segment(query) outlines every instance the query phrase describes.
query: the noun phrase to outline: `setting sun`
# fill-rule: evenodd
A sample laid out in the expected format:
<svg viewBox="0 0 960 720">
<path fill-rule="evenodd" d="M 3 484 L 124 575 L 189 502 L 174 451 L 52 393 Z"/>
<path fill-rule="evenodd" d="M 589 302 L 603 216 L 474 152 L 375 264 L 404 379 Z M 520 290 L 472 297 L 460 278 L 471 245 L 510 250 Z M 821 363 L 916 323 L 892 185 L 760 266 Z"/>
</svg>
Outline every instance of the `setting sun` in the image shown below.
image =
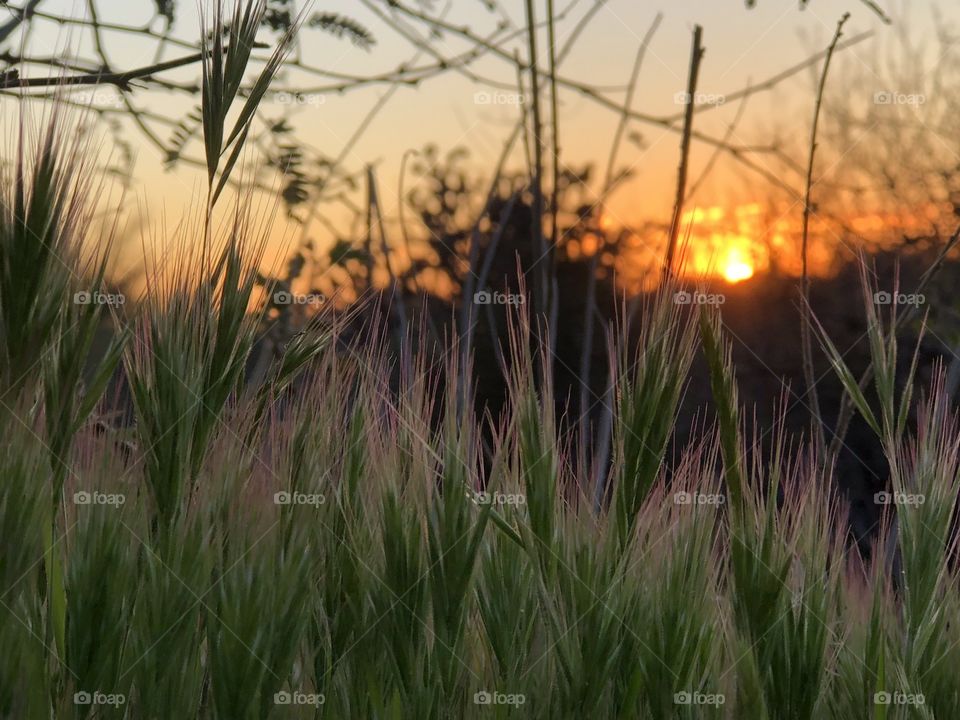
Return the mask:
<svg viewBox="0 0 960 720">
<path fill-rule="evenodd" d="M 722 273 L 725 280 L 730 283 L 736 283 L 748 279 L 753 276 L 754 272 L 753 266 L 743 258 L 739 252 L 733 250 L 727 256 L 722 266 Z"/>
<path fill-rule="evenodd" d="M 697 208 L 686 212 L 681 222 L 687 233 L 687 256 L 685 273 L 696 278 L 709 277 L 721 278 L 729 283 L 737 283 L 753 277 L 758 270 L 764 267 L 763 253 L 767 248 L 758 240 L 764 236 L 761 208 L 757 203 L 730 208 L 718 207 Z"/>
</svg>

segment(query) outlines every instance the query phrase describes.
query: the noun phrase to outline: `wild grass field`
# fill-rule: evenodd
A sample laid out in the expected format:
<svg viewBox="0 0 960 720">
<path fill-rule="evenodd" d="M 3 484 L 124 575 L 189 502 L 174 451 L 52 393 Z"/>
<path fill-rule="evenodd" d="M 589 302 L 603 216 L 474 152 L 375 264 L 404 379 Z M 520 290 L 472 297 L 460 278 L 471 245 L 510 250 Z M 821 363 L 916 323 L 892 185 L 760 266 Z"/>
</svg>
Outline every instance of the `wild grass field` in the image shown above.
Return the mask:
<svg viewBox="0 0 960 720">
<path fill-rule="evenodd" d="M 807 352 L 822 354 L 849 407 L 872 435 L 889 470 L 889 487 L 873 497 L 882 521 L 863 544 L 855 542 L 830 440 L 816 417 L 803 438 L 759 421 L 743 399 L 722 304 L 694 300 L 710 293 L 667 271 L 654 291 L 620 303 L 609 333 L 608 443 L 585 444 L 555 387 L 557 321 L 546 311 L 552 291 L 535 276 L 501 309 L 506 330 L 498 340 L 502 407 L 479 404 L 471 333 L 453 333 L 426 353 L 427 316 L 390 323 L 397 306 L 324 308 L 286 336 L 268 363 L 259 364 L 255 349 L 277 319 L 273 286 L 262 275 L 269 223 L 247 191 L 235 190 L 251 125 L 290 48 L 288 35 L 246 86 L 264 3 L 212 10 L 202 49 L 201 112 L 206 191 L 180 223 L 157 230 L 176 252 L 146 255 L 146 290 L 135 303 L 113 292 L 108 276 L 113 237 L 100 231 L 98 148 L 59 98 L 40 112 L 20 112 L 9 131 L 0 198 L 0 715 L 12 719 L 533 718 L 872 720 L 960 718 L 960 589 L 955 511 L 960 470 L 960 426 L 942 362 L 919 378 L 916 345 L 900 337 L 919 313 L 877 299 L 882 292 L 864 257 L 859 278 L 870 370 L 854 369 L 803 295 Z M 675 439 L 683 401 L 697 363 L 705 366 L 712 400 L 682 444 Z M 775 419 L 787 415 L 787 395 L 768 399 Z M 676 253 L 684 241 L 675 222 Z"/>
</svg>

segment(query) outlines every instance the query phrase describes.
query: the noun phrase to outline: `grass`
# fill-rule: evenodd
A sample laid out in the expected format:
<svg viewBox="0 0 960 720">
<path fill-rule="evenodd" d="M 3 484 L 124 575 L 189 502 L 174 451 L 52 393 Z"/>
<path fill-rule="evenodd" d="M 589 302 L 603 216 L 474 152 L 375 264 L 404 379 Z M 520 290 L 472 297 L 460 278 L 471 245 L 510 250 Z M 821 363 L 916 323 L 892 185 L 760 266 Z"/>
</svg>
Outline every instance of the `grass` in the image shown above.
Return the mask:
<svg viewBox="0 0 960 720">
<path fill-rule="evenodd" d="M 55 116 L 35 138 L 25 117 L 0 222 L 0 615 L 0 716 L 7 718 L 580 718 L 766 718 L 770 720 L 952 718 L 960 711 L 960 629 L 953 524 L 960 461 L 957 420 L 938 376 L 920 400 L 894 383 L 897 339 L 876 312 L 864 277 L 877 400 L 864 394 L 825 333 L 820 340 L 852 400 L 882 441 L 891 469 L 893 502 L 871 558 L 860 558 L 846 543 L 845 515 L 829 471 L 812 451 L 778 437 L 766 463 L 742 415 L 728 343 L 717 311 L 679 305 L 669 285 L 639 314 L 640 344 L 617 341 L 612 459 L 599 497 L 557 421 L 547 337 L 522 308 L 512 317 L 507 374 L 510 401 L 500 418 L 462 412 L 471 369 L 454 342 L 434 370 L 419 356 L 391 388 L 395 367 L 382 334 L 350 344 L 333 321 L 313 323 L 288 345 L 261 387 L 245 383 L 246 362 L 264 318 L 253 292 L 263 239 L 241 201 L 223 218 L 212 210 L 240 153 L 251 111 L 247 99 L 229 135 L 223 129 L 246 63 L 241 47 L 258 23 L 259 5 L 237 13 L 226 46 L 214 40 L 204 78 L 204 126 L 210 181 L 201 220 L 178 229 L 175 259 L 150 263 L 150 288 L 130 320 L 89 299 L 102 291 L 106 248 L 95 244 L 89 220 L 90 169 L 63 116 Z M 710 368 L 717 422 L 671 463 L 673 427 L 692 362 L 700 352 Z M 134 445 L 94 429 L 109 379 L 121 362 L 131 389 Z M 118 329 L 105 355 L 91 359 L 92 333 L 112 315 Z"/>
<path fill-rule="evenodd" d="M 241 368 L 255 328 L 247 312 L 246 245 L 230 240 L 200 280 L 185 266 L 172 266 L 175 293 L 146 300 L 123 343 L 135 410 L 138 451 L 130 460 L 117 442 L 80 421 L 69 450 L 58 458 L 45 404 L 52 398 L 88 398 L 81 385 L 46 392 L 51 373 L 4 397 L 0 531 L 4 654 L 0 662 L 4 717 L 251 718 L 280 717 L 438 717 L 809 718 L 950 717 L 960 689 L 951 671 L 959 637 L 952 613 L 960 604 L 950 551 L 958 456 L 955 421 L 934 384 L 917 427 L 910 429 L 892 398 L 873 420 L 894 460 L 894 491 L 925 495 L 925 504 L 896 506 L 899 577 L 854 556 L 843 546 L 844 522 L 828 476 L 813 459 L 781 445 L 764 466 L 750 452 L 720 318 L 707 311 L 698 319 L 666 293 L 642 314 L 643 341 L 635 356 L 622 351 L 616 392 L 618 426 L 606 501 L 598 507 L 575 473 L 574 453 L 551 421 L 555 401 L 536 366 L 545 356 L 525 317 L 518 317 L 513 330 L 509 409 L 493 423 L 490 453 L 481 448 L 485 421 L 458 412 L 459 350 L 451 348 L 442 374 L 417 365 L 394 393 L 387 382 L 391 361 L 375 342 L 346 354 L 319 329 L 310 354 L 308 375 L 245 392 Z M 666 474 L 672 424 L 692 357 L 702 350 L 711 370 L 719 423 Z M 884 384 L 895 341 L 874 323 L 877 381 Z M 876 704 L 888 694 L 893 700 L 923 696 L 924 704 Z M 62 284 L 63 316 L 72 311 L 71 286 Z"/>
</svg>

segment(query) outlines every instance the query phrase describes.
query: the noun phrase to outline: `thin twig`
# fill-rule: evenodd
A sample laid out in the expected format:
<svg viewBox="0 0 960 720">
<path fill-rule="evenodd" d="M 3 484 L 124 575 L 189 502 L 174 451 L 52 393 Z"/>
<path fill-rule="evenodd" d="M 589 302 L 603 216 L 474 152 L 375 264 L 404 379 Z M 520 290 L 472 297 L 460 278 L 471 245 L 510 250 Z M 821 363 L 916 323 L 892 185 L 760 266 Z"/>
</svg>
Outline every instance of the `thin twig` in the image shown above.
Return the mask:
<svg viewBox="0 0 960 720">
<path fill-rule="evenodd" d="M 41 78 L 22 78 L 17 74 L 9 73 L 0 77 L 0 89 L 49 87 L 60 86 L 112 84 L 123 90 L 131 90 L 130 82 L 137 79 L 146 78 L 157 73 L 190 65 L 203 61 L 204 53 L 196 53 L 190 55 L 146 66 L 123 72 L 102 72 Z"/>
<path fill-rule="evenodd" d="M 563 61 L 576 44 L 580 35 L 586 28 L 597 14 L 604 6 L 608 0 L 595 0 L 594 4 L 587 10 L 571 31 L 566 40 L 558 55 L 558 64 Z"/>
<path fill-rule="evenodd" d="M 783 81 L 792 77 L 823 60 L 828 51 L 824 50 L 809 57 L 802 61 L 767 78 L 756 83 L 748 83 L 746 87 L 734 92 L 723 94 L 724 102 L 704 105 L 700 110 L 701 114 L 724 107 L 725 104 L 763 92 L 772 90 L 779 86 Z M 835 52 L 840 52 L 873 37 L 874 33 L 870 31 L 858 34 L 836 45 Z M 680 122 L 683 118 L 685 113 L 678 113 L 666 119 L 672 122 Z"/>
<path fill-rule="evenodd" d="M 25 20 L 29 20 L 34 13 L 37 6 L 40 4 L 41 0 L 31 0 L 21 9 L 16 9 L 14 15 L 5 23 L 0 28 L 0 42 L 6 40 Z"/>
<path fill-rule="evenodd" d="M 845 13 L 838 22 L 835 34 L 826 54 L 817 94 L 811 133 L 809 160 L 807 169 L 802 231 L 802 271 L 801 290 L 802 294 L 801 317 L 801 346 L 803 371 L 813 424 L 813 434 L 818 457 L 822 463 L 825 459 L 825 441 L 822 415 L 815 385 L 812 344 L 812 330 L 810 300 L 810 281 L 808 267 L 808 254 L 809 222 L 812 209 L 811 196 L 813 184 L 813 175 L 820 113 L 829 69 L 833 54 L 842 34 L 842 29 L 851 14 Z"/>
<path fill-rule="evenodd" d="M 698 178 L 690 188 L 685 199 L 688 202 L 697 195 L 697 192 L 710 175 L 723 151 L 722 147 L 715 147 Z M 731 120 L 723 137 L 724 142 L 728 142 L 734 135 L 738 126 L 744 115 L 749 97 L 744 94 L 734 116 Z"/>
</svg>

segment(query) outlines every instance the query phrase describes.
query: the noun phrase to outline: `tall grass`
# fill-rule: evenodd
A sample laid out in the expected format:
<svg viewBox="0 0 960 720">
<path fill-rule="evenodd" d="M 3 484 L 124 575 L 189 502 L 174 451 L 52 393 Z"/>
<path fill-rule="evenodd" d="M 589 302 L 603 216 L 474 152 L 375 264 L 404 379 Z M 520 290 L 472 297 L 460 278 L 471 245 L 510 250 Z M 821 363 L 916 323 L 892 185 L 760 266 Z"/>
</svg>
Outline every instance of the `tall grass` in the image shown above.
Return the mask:
<svg viewBox="0 0 960 720">
<path fill-rule="evenodd" d="M 4 404 L 0 512 L 3 642 L 1 701 L 3 717 L 558 717 L 691 718 L 949 717 L 958 704 L 956 611 L 960 602 L 950 557 L 957 470 L 956 422 L 935 382 L 912 429 L 887 377 L 896 341 L 872 322 L 880 403 L 857 399 L 891 456 L 893 493 L 923 495 L 927 502 L 893 506 L 886 527 L 897 527 L 897 575 L 848 555 L 842 513 L 822 464 L 780 439 L 767 464 L 760 463 L 741 415 L 730 356 L 718 315 L 690 316 L 666 294 L 644 310 L 639 354 L 619 362 L 615 412 L 619 420 L 606 503 L 576 476 L 575 449 L 558 433 L 543 349 L 528 317 L 516 316 L 511 334 L 510 401 L 502 418 L 475 418 L 458 410 L 462 353 L 451 347 L 441 374 L 420 360 L 390 389 L 391 359 L 379 334 L 362 347 L 332 339 L 337 329 L 311 331 L 309 350 L 281 362 L 264 389 L 246 389 L 241 376 L 257 327 L 252 294 L 249 224 L 238 213 L 203 277 L 190 262 L 169 263 L 151 276 L 155 293 L 140 306 L 124 350 L 136 417 L 135 455 L 79 420 L 101 398 L 67 393 L 50 372 L 37 374 Z M 666 470 L 674 418 L 694 354 L 702 348 L 712 375 L 718 425 Z M 61 420 L 45 403 L 70 396 L 76 437 L 72 449 L 53 455 Z M 842 378 L 851 376 L 823 338 Z"/>
<path fill-rule="evenodd" d="M 241 46 L 257 26 L 258 5 L 236 15 L 226 44 L 213 40 L 204 82 L 210 193 L 198 222 L 185 221 L 171 239 L 176 253 L 149 263 L 149 288 L 130 322 L 113 312 L 118 329 L 106 352 L 92 358 L 92 334 L 112 313 L 76 294 L 100 292 L 106 247 L 89 254 L 89 169 L 59 115 L 35 138 L 25 118 L 0 223 L 0 478 L 0 715 L 4 718 L 687 718 L 952 718 L 960 712 L 958 591 L 953 530 L 959 463 L 957 420 L 937 379 L 930 385 L 911 426 L 912 393 L 894 382 L 898 341 L 876 312 L 864 277 L 876 393 L 866 396 L 825 333 L 820 339 L 847 391 L 883 444 L 891 469 L 891 502 L 872 559 L 853 555 L 830 470 L 809 450 L 778 437 L 766 462 L 740 408 L 730 349 L 719 313 L 690 314 L 667 287 L 641 313 L 636 354 L 622 338 L 614 374 L 616 434 L 600 503 L 571 442 L 559 431 L 544 318 L 517 312 L 510 320 L 507 406 L 498 417 L 463 412 L 471 362 L 454 343 L 434 370 L 423 356 L 403 365 L 398 388 L 389 383 L 396 367 L 382 332 L 351 342 L 321 317 L 286 347 L 261 385 L 247 383 L 244 372 L 264 316 L 253 288 L 264 236 L 240 201 L 224 217 L 211 211 L 245 138 L 246 102 L 231 133 L 222 130 L 246 61 Z M 690 447 L 672 448 L 674 423 L 695 355 L 702 352 L 711 376 L 716 422 Z M 133 448 L 95 430 L 93 420 L 121 357 L 135 417 Z"/>
</svg>

